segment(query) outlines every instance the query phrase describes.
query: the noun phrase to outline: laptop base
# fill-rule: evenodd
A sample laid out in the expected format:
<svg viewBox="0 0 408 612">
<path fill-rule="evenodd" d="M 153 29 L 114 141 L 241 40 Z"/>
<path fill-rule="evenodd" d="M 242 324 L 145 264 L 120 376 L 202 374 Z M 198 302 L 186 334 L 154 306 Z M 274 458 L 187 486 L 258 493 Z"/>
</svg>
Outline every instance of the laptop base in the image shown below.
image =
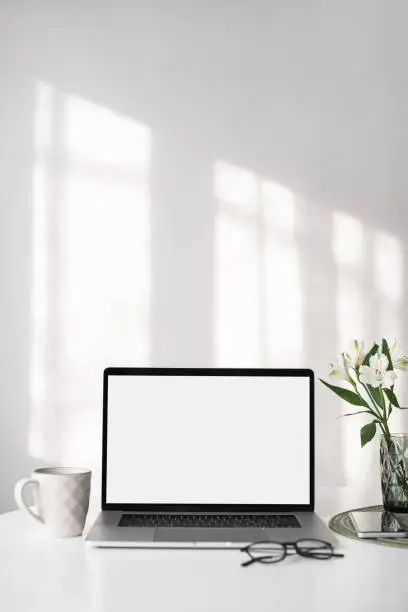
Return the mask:
<svg viewBox="0 0 408 612">
<path fill-rule="evenodd" d="M 123 513 L 115 511 L 102 511 L 86 537 L 87 544 L 93 547 L 125 548 L 167 548 L 238 549 L 256 541 L 273 541 L 282 542 L 295 541 L 301 539 L 315 538 L 331 543 L 334 547 L 337 543 L 335 537 L 315 512 L 305 512 L 295 513 L 302 527 L 274 528 L 202 528 L 164 527 L 120 527 L 119 522 Z"/>
</svg>

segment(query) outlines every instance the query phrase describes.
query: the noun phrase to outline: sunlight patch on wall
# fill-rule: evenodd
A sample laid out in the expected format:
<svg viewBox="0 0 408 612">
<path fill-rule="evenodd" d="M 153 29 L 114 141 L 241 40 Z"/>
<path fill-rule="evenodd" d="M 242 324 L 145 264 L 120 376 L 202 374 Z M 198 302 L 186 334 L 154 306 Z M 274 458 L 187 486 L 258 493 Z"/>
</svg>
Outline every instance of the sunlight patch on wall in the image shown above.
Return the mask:
<svg viewBox="0 0 408 612">
<path fill-rule="evenodd" d="M 368 331 L 368 320 L 369 308 L 366 308 L 366 297 L 365 284 L 368 280 L 368 274 L 365 268 L 366 260 L 366 237 L 361 221 L 348 214 L 338 211 L 333 213 L 332 220 L 332 242 L 333 258 L 336 265 L 336 308 L 337 348 L 333 353 L 339 355 L 344 351 L 350 350 L 354 338 L 365 339 Z M 343 468 L 346 476 L 346 481 L 360 487 L 364 486 L 365 475 L 370 467 L 370 457 L 367 453 L 363 454 L 359 443 L 358 430 L 365 422 L 363 417 L 356 416 L 339 421 L 339 428 L 347 444 L 344 450 Z M 353 412 L 349 404 L 337 400 L 341 405 L 341 413 Z"/>
<path fill-rule="evenodd" d="M 296 365 L 301 362 L 303 354 L 303 329 L 300 273 L 295 232 L 296 213 L 294 196 L 288 189 L 274 182 L 262 180 L 249 170 L 233 166 L 224 162 L 216 162 L 214 169 L 215 193 L 218 201 L 215 234 L 215 360 L 217 365 L 236 366 Z"/>
<path fill-rule="evenodd" d="M 150 130 L 145 126 L 133 120 L 115 113 L 108 109 L 100 107 L 88 101 L 71 95 L 66 102 L 65 132 L 66 136 L 66 147 L 72 162 L 84 162 L 88 161 L 93 164 L 106 165 L 111 168 L 118 168 L 122 173 L 128 171 L 133 175 L 138 172 L 145 173 L 150 170 L 151 138 Z"/>
<path fill-rule="evenodd" d="M 241 169 L 221 162 L 215 166 L 215 188 L 216 196 L 223 205 L 218 209 L 215 233 L 216 252 L 215 291 L 217 297 L 215 334 L 216 338 L 216 365 L 242 366 L 246 364 L 259 365 L 261 357 L 259 342 L 260 331 L 259 308 L 260 295 L 257 268 L 257 226 L 256 207 L 257 185 L 255 176 L 245 169 Z"/>
<path fill-rule="evenodd" d="M 403 269 L 403 250 L 400 241 L 395 237 L 383 231 L 375 231 L 373 238 L 374 242 L 373 246 L 374 264 L 374 281 L 378 299 L 378 310 L 377 314 L 378 324 L 381 328 L 383 334 L 390 338 L 396 337 L 401 339 L 401 312 L 404 286 Z"/>
<path fill-rule="evenodd" d="M 296 208 L 294 195 L 290 190 L 275 182 L 266 181 L 261 184 L 261 195 L 263 214 L 265 221 L 266 227 L 275 232 L 281 232 L 292 239 L 295 239 L 296 223 Z"/>
<path fill-rule="evenodd" d="M 215 195 L 218 200 L 227 204 L 231 204 L 240 210 L 245 210 L 252 215 L 257 204 L 258 190 L 258 181 L 256 177 L 253 173 L 246 169 L 234 166 L 230 164 L 222 162 L 218 162 L 215 166 Z"/>
<path fill-rule="evenodd" d="M 99 451 L 103 369 L 110 365 L 148 364 L 150 348 L 150 173 L 151 133 L 148 127 L 77 96 L 66 95 L 45 84 L 37 84 L 35 134 L 36 156 L 33 185 L 33 276 L 32 305 L 33 325 L 31 371 L 32 419 L 30 430 L 29 451 L 32 456 L 61 461 L 91 462 Z"/>
<path fill-rule="evenodd" d="M 391 341 L 396 337 L 402 341 L 402 304 L 404 288 L 403 269 L 403 251 L 400 241 L 394 236 L 382 231 L 364 228 L 361 221 L 345 213 L 337 212 L 333 214 L 333 253 L 337 271 L 337 320 L 338 352 L 348 350 L 354 338 L 364 339 L 367 343 L 386 337 Z M 349 441 L 344 466 L 347 480 L 350 484 L 363 488 L 367 483 L 366 473 L 378 472 L 378 457 L 374 447 L 362 453 L 357 435 L 358 429 L 368 421 L 363 416 L 344 419 L 341 424 L 345 437 Z M 391 420 L 391 430 L 400 431 L 404 411 L 394 411 Z M 406 385 L 402 376 L 397 383 L 398 396 L 406 398 Z M 352 412 L 349 404 L 342 402 L 343 413 Z"/>
<path fill-rule="evenodd" d="M 301 275 L 298 248 L 296 237 L 296 206 L 294 194 L 286 188 L 276 183 L 266 182 L 261 187 L 261 199 L 263 215 L 265 222 L 265 268 L 264 272 L 265 294 L 265 353 L 266 363 L 277 366 L 291 366 L 302 365 L 303 349 L 303 320 L 302 313 L 303 307 Z"/>
<path fill-rule="evenodd" d="M 373 231 L 374 277 L 374 281 L 376 292 L 376 313 L 377 323 L 382 331 L 382 335 L 392 341 L 396 338 L 401 350 L 407 350 L 405 331 L 403 327 L 404 315 L 404 253 L 402 245 L 398 238 L 384 231 Z M 406 373 L 397 372 L 396 393 L 402 405 L 408 405 L 408 382 Z M 394 410 L 391 418 L 390 425 L 392 431 L 407 431 L 408 417 L 405 411 Z"/>
<path fill-rule="evenodd" d="M 148 177 L 150 162 L 150 131 L 147 127 L 75 97 L 69 97 L 65 104 L 66 128 L 66 154 L 68 173 L 65 179 L 65 204 L 62 211 L 61 222 L 64 234 L 62 261 L 64 318 L 66 322 L 65 345 L 73 347 L 81 341 L 81 318 L 87 320 L 89 336 L 94 340 L 81 352 L 91 358 L 91 362 L 122 363 L 148 362 L 149 352 L 150 218 L 150 188 Z"/>
<path fill-rule="evenodd" d="M 335 262 L 339 265 L 356 267 L 361 269 L 363 263 L 364 245 L 364 236 L 362 223 L 357 219 L 343 212 L 335 212 L 333 215 L 333 253 Z"/>
<path fill-rule="evenodd" d="M 362 222 L 345 213 L 337 212 L 333 214 L 333 254 L 337 269 L 337 317 L 339 346 L 344 347 L 353 338 L 369 335 L 377 339 L 383 336 L 390 338 L 401 336 L 401 311 L 404 287 L 403 269 L 404 261 L 403 249 L 400 241 L 394 236 L 384 231 L 369 229 L 364 231 Z"/>
<path fill-rule="evenodd" d="M 339 351 L 346 350 L 349 346 L 353 338 L 364 338 L 367 330 L 366 310 L 364 300 L 364 283 L 367 279 L 364 275 L 365 249 L 365 238 L 362 223 L 350 215 L 336 211 L 333 215 L 333 252 L 334 260 L 337 265 L 337 331 Z"/>
</svg>

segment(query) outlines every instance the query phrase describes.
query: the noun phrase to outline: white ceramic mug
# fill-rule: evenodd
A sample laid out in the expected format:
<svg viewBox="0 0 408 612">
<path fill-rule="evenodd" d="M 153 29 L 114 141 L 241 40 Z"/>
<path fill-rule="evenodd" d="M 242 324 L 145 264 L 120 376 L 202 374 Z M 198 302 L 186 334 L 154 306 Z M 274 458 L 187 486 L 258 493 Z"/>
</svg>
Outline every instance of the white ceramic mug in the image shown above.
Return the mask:
<svg viewBox="0 0 408 612">
<path fill-rule="evenodd" d="M 44 524 L 48 531 L 55 537 L 68 537 L 81 535 L 84 527 L 89 505 L 91 471 L 87 469 L 66 467 L 36 469 L 30 478 L 24 478 L 15 485 L 14 493 L 16 502 L 19 508 L 27 510 L 32 517 L 37 521 Z M 28 485 L 33 486 L 34 508 L 29 507 L 24 498 L 24 491 Z"/>
</svg>

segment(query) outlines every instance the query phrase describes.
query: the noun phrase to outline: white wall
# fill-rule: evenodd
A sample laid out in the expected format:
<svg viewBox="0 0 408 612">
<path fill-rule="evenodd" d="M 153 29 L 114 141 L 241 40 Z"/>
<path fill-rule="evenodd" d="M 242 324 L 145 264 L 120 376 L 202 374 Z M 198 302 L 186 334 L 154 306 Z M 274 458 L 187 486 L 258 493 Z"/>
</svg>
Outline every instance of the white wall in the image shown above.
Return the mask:
<svg viewBox="0 0 408 612">
<path fill-rule="evenodd" d="M 289 0 L 193 0 L 3 1 L 0 6 L 0 191 L 1 303 L 0 512 L 13 508 L 12 484 L 38 464 L 60 462 L 99 464 L 102 367 L 113 364 L 196 365 L 305 365 L 325 377 L 328 362 L 353 336 L 380 337 L 384 333 L 408 341 L 404 312 L 406 285 L 407 101 L 405 27 L 408 11 L 403 0 Z M 319 483 L 360 483 L 375 497 L 378 493 L 376 449 L 358 450 L 358 422 L 335 422 L 342 408 L 324 389 L 317 389 L 317 471 Z"/>
</svg>

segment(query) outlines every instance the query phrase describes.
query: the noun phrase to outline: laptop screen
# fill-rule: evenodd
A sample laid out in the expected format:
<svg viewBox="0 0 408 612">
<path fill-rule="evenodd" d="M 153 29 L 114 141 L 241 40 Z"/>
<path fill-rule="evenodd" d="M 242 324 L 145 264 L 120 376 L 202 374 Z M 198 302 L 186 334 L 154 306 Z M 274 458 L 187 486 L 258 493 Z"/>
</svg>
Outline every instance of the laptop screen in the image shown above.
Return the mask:
<svg viewBox="0 0 408 612">
<path fill-rule="evenodd" d="M 310 391 L 311 379 L 306 370 L 304 375 L 174 375 L 112 374 L 108 375 L 106 433 L 106 504 L 154 504 L 301 505 L 310 503 Z"/>
</svg>

